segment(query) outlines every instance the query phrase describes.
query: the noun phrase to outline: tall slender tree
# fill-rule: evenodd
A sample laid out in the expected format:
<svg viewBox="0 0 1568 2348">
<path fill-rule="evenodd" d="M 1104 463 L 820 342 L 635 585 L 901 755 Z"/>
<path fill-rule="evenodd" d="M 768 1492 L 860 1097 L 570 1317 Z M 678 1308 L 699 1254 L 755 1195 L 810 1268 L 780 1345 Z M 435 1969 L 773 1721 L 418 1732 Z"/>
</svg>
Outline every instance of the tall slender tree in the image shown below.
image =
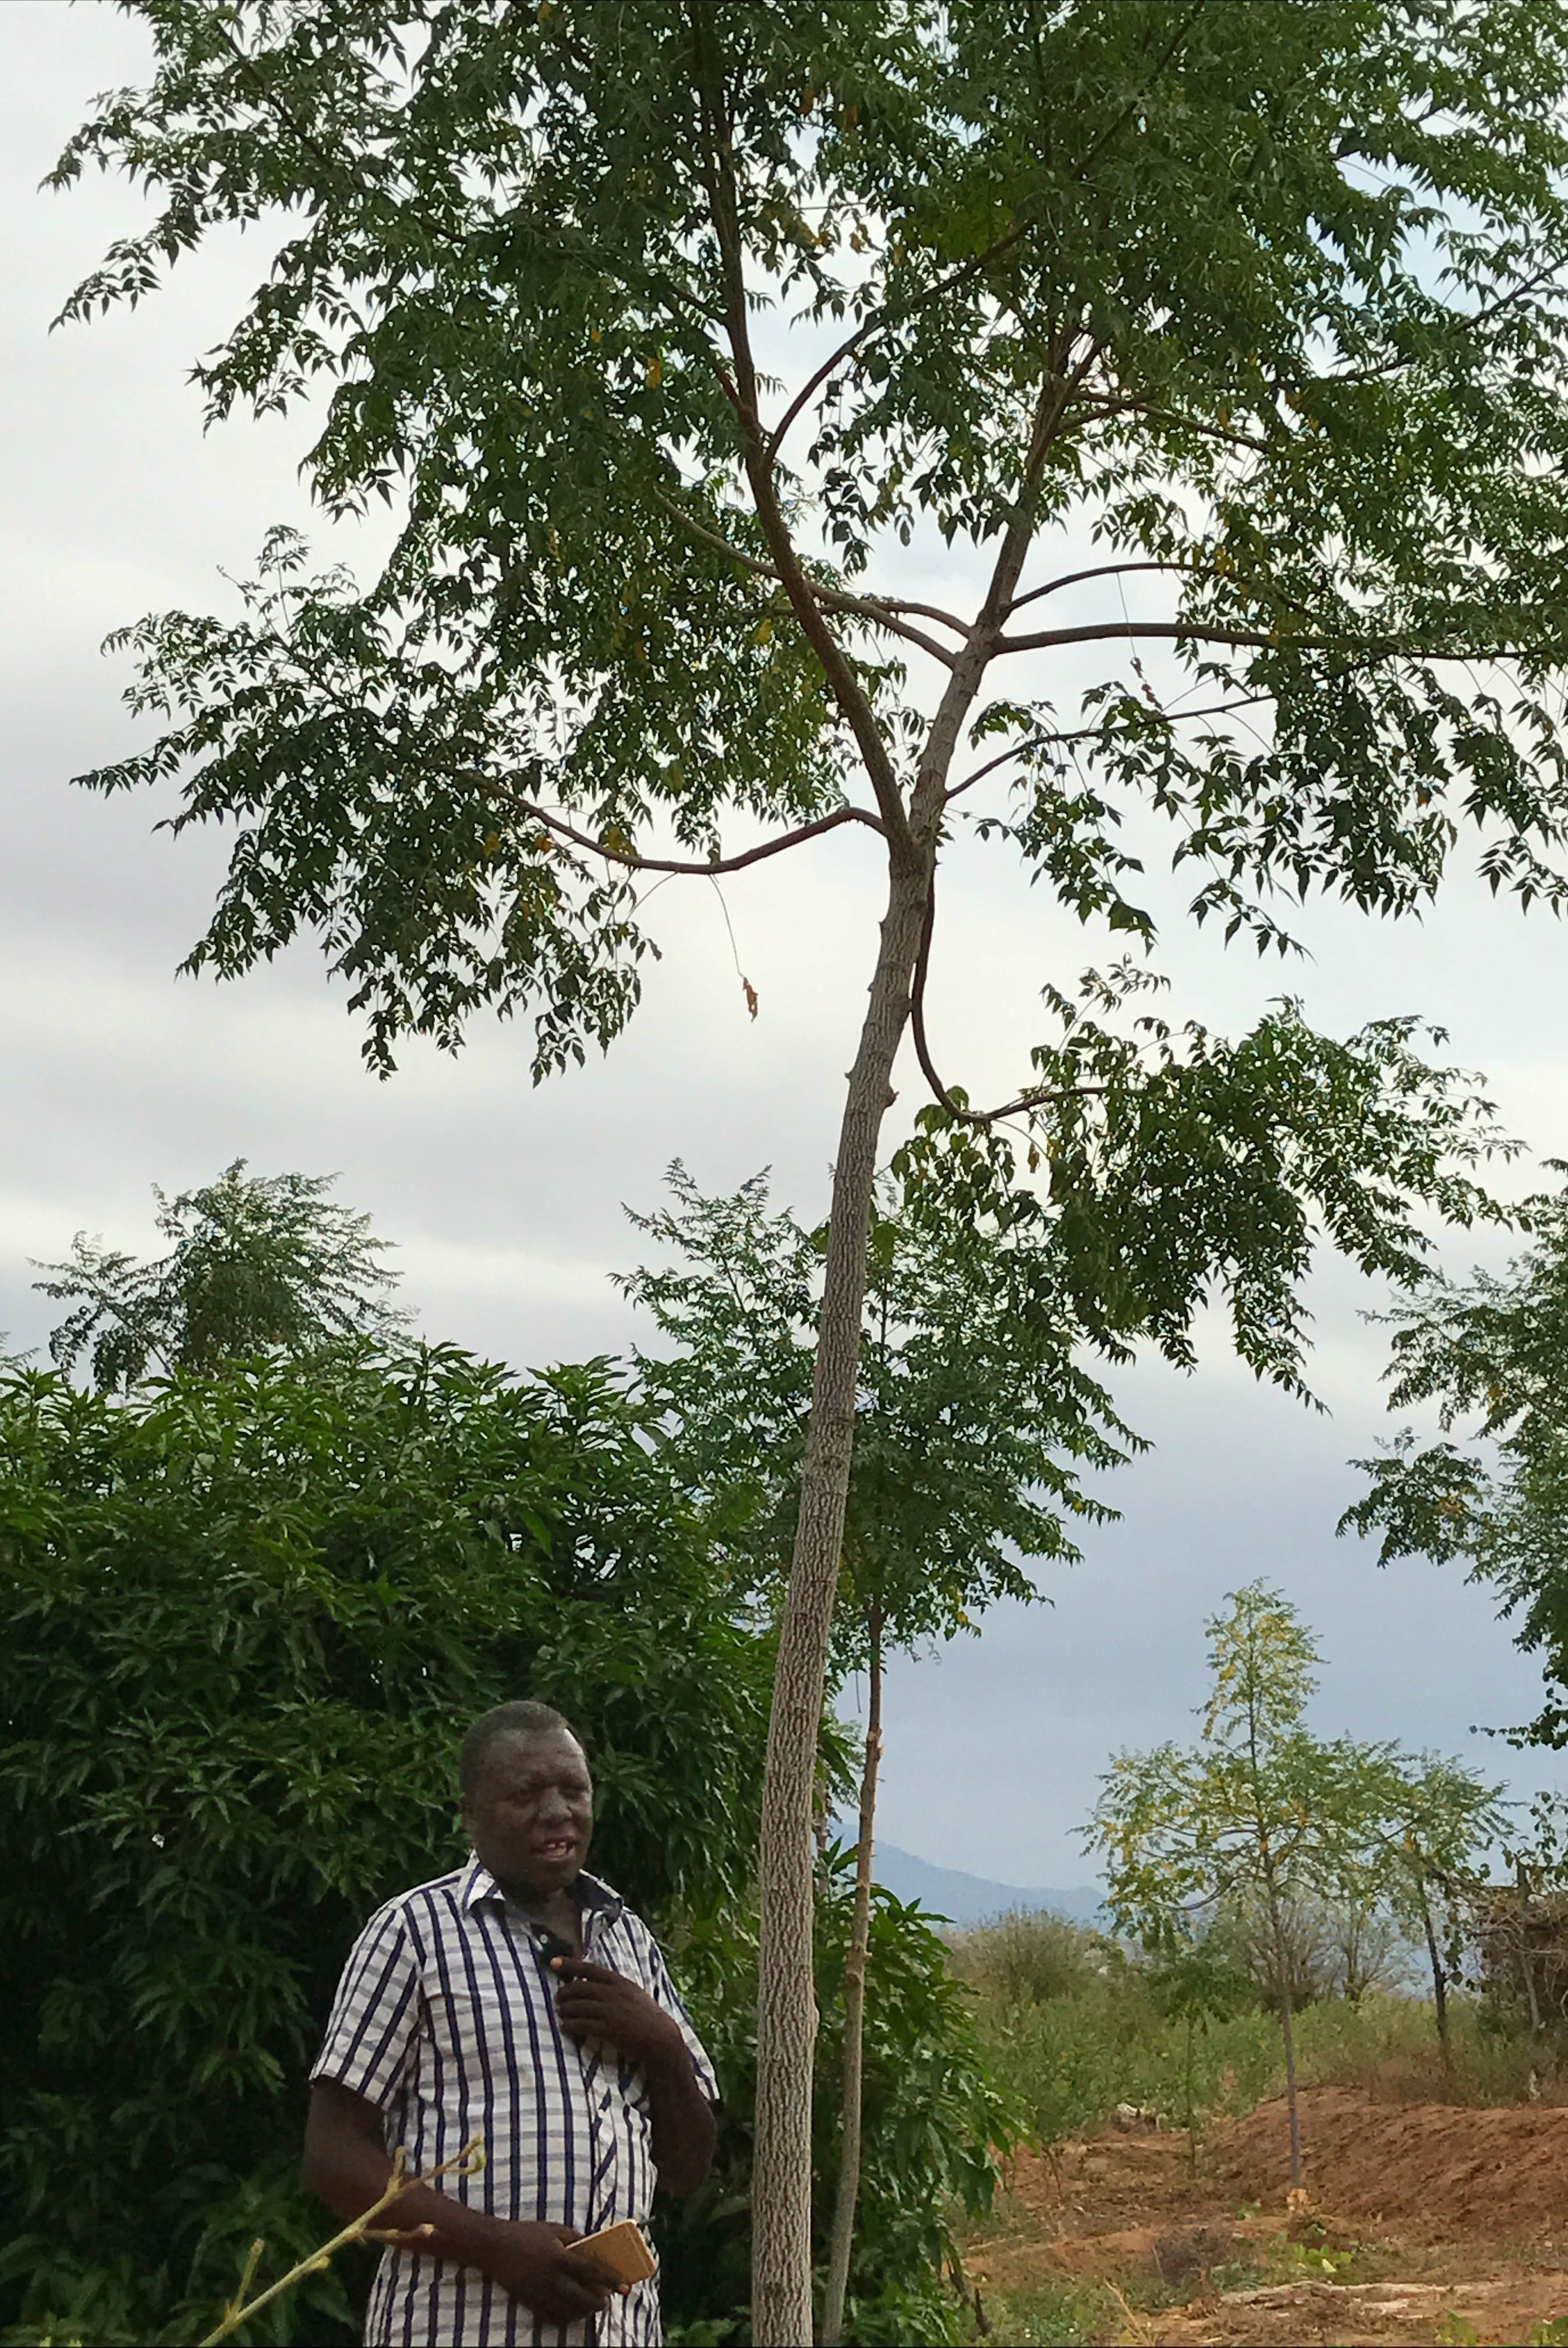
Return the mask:
<svg viewBox="0 0 1568 2348">
<path fill-rule="evenodd" d="M 1119 1755 L 1106 1776 L 1085 1841 L 1106 1857 L 1109 1907 L 1118 1921 L 1169 1957 L 1194 1946 L 1225 1902 L 1246 1900 L 1261 1918 L 1265 1963 L 1280 2026 L 1286 2089 L 1290 2183 L 1298 2188 L 1303 2178 L 1287 1912 L 1292 1900 L 1335 1885 L 1397 1806 L 1399 1776 L 1392 1747 L 1314 1738 L 1303 1719 L 1320 1657 L 1310 1633 L 1280 1593 L 1257 1581 L 1230 1594 L 1226 1611 L 1207 1624 L 1211 1682 L 1199 1746 L 1184 1751 L 1170 1743 L 1149 1753 Z"/>
<path fill-rule="evenodd" d="M 849 1478 L 873 1188 L 895 1059 L 907 1035 L 950 1126 L 996 1129 L 937 1069 L 926 1021 L 942 851 L 971 814 L 1069 911 L 1137 939 L 1153 932 L 1118 826 L 1136 808 L 1165 818 L 1199 917 L 1278 943 L 1280 889 L 1398 914 L 1426 901 L 1466 819 L 1493 885 L 1560 901 L 1565 789 L 1555 684 L 1568 647 L 1563 162 L 1568 24 L 1553 0 L 844 0 L 825 10 L 781 0 L 127 0 L 158 48 L 148 87 L 109 94 L 63 155 L 59 183 L 97 160 L 151 191 L 157 213 L 77 289 L 69 314 L 138 297 L 217 227 L 275 218 L 283 240 L 246 314 L 197 368 L 215 417 L 323 396 L 307 477 L 338 514 L 389 497 L 402 526 L 380 578 L 313 577 L 299 541 L 275 533 L 238 618 L 165 614 L 130 631 L 138 705 L 169 721 L 155 744 L 89 779 L 178 788 L 176 828 L 233 819 L 231 870 L 193 964 L 233 975 L 311 932 L 347 979 L 380 1067 L 411 1031 L 453 1045 L 476 1010 L 532 1010 L 540 1073 L 617 1035 L 639 994 L 643 875 L 725 873 L 839 834 L 876 856 L 884 904 L 837 1145 L 813 1399 L 778 1663 L 763 1837 L 755 2328 L 775 2348 L 809 2329 L 812 1782 Z M 1454 1122 L 1405 1035 L 1337 1052 L 1286 1017 L 1231 1050 L 1186 1036 L 1103 1086 L 1081 1027 L 1054 1026 L 1007 1111 L 1069 1183 L 1052 1200 L 1092 1230 L 1095 1170 L 1162 1163 L 1149 1231 L 1193 1201 L 1221 1281 L 1280 1280 L 1314 1219 L 1359 1262 L 1409 1266 L 1410 1203 L 1437 1190 Z M 951 592 L 920 593 L 909 549 L 951 548 Z M 1286 1295 L 1272 1366 L 1293 1375 L 1297 1331 Z M 1346 1105 L 1356 1093 L 1389 1113 L 1368 1143 Z"/>
<path fill-rule="evenodd" d="M 1133 1440 L 1104 1391 L 1074 1360 L 1078 1332 L 1063 1315 L 1063 1297 L 993 1231 L 988 1247 L 954 1246 L 955 1224 L 900 1215 L 896 1186 L 885 1185 L 872 1226 L 855 1447 L 845 1527 L 836 1667 L 865 1669 L 866 1710 L 856 1829 L 855 1902 L 845 1972 L 839 2159 L 819 2335 L 829 2348 L 843 2335 L 859 2181 L 863 2056 L 885 1662 L 888 1652 L 968 1630 L 994 1600 L 1038 1595 L 1020 1561 L 1076 1560 L 1069 1526 L 1102 1519 L 1110 1512 L 1081 1487 L 1082 1470 L 1117 1466 Z M 787 1588 L 827 1235 L 769 1207 L 767 1178 L 757 1175 L 732 1197 L 704 1198 L 680 1164 L 671 1169 L 671 1207 L 631 1219 L 663 1258 L 621 1282 L 678 1350 L 639 1358 L 642 1385 L 664 1418 L 671 1458 L 735 1559 L 743 1587 L 777 1608 Z"/>
</svg>

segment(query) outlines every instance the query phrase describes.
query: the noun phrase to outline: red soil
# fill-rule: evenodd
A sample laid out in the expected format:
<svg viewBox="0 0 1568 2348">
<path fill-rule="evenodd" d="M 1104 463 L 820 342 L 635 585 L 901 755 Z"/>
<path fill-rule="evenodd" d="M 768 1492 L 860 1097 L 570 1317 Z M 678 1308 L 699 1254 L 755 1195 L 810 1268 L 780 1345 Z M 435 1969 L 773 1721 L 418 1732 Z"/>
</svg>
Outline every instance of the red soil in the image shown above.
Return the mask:
<svg viewBox="0 0 1568 2348">
<path fill-rule="evenodd" d="M 1300 2097 L 1307 2208 L 1289 2202 L 1285 2104 L 1274 2101 L 1215 2130 L 1194 2175 L 1186 2139 L 1177 2133 L 1105 2136 L 1018 2160 L 1004 2224 L 966 2256 L 968 2272 L 999 2312 L 1010 2293 L 1098 2277 L 1116 2309 L 1103 2337 L 1141 2348 L 1292 2348 L 1298 2343 L 1427 2344 L 1468 2338 L 1489 2343 L 1524 2342 L 1568 2316 L 1568 2109 L 1398 2106 L 1348 2090 L 1317 2087 Z M 1173 2305 L 1150 2304 L 1147 2287 L 1185 2247 L 1204 2267 Z M 1316 2280 L 1309 2254 L 1313 2246 L 1347 2254 Z M 1241 2289 L 1248 2268 L 1302 2278 Z"/>
<path fill-rule="evenodd" d="M 1540 2107 L 1479 2109 L 1442 2105 L 1381 2106 L 1351 2091 L 1326 2087 L 1305 2091 L 1300 2098 L 1306 2188 L 1315 2206 L 1374 2221 L 1384 2219 L 1406 2239 L 1449 2240 L 1458 2234 L 1518 2238 L 1560 2233 L 1568 2243 L 1568 2110 Z M 1266 2104 L 1219 2133 L 1215 2147 L 1218 2167 L 1245 2195 L 1276 2198 L 1287 2164 L 1286 2109 L 1282 2099 Z"/>
</svg>

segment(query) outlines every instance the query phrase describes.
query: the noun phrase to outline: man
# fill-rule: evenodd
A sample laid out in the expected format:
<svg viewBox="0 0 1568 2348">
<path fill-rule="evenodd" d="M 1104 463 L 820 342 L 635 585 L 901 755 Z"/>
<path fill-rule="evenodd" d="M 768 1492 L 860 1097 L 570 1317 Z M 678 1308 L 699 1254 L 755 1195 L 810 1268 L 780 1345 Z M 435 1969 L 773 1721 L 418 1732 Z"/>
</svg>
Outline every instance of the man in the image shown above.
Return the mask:
<svg viewBox="0 0 1568 2348">
<path fill-rule="evenodd" d="M 364 2339 L 375 2348 L 648 2348 L 661 2338 L 656 2281 L 620 2293 L 572 2244 L 618 2219 L 647 2220 L 655 2180 L 678 2195 L 695 2190 L 714 2150 L 714 2076 L 648 1929 L 607 1886 L 582 1871 L 593 1825 L 593 1787 L 582 1745 L 560 1714 L 536 1703 L 508 1703 L 481 1715 L 465 1737 L 458 1763 L 469 1863 L 389 1901 L 368 1923 L 348 1958 L 313 2078 L 303 2167 L 306 2183 L 345 2219 L 360 2215 L 385 2191 L 396 2147 L 415 2177 L 455 2157 L 476 2134 L 484 2143 L 483 2170 L 405 2191 L 383 2219 L 388 2242 L 370 2300 Z"/>
</svg>

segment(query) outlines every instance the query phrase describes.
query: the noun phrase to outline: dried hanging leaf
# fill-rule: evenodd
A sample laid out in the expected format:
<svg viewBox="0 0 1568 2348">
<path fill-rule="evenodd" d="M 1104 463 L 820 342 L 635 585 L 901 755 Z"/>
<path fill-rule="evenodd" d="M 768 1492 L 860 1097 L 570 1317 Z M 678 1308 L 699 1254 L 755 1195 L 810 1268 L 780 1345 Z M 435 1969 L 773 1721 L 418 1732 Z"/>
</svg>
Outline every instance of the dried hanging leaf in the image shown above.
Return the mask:
<svg viewBox="0 0 1568 2348">
<path fill-rule="evenodd" d="M 756 992 L 749 980 L 743 975 L 742 983 L 750 1015 L 753 1021 L 758 1017 L 759 999 Z"/>
</svg>

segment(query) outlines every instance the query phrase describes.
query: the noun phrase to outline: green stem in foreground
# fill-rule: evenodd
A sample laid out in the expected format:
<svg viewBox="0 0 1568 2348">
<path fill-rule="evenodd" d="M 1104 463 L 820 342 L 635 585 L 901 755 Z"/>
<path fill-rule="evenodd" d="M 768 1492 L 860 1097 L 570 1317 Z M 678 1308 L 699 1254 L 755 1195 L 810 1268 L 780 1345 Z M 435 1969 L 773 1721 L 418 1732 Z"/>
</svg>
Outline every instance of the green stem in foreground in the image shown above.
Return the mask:
<svg viewBox="0 0 1568 2348">
<path fill-rule="evenodd" d="M 477 2135 L 455 2156 L 413 2180 L 404 2177 L 402 2148 L 395 2154 L 387 2188 L 378 2199 L 316 2250 L 308 2255 L 249 2303 L 244 2302 L 264 2244 L 259 2240 L 251 2244 L 234 2299 L 228 2303 L 220 2324 L 200 2342 L 200 2348 L 214 2348 L 282 2293 L 312 2273 L 324 2270 L 336 2253 L 354 2241 L 373 2238 L 374 2220 L 415 2185 L 427 2185 L 454 2170 L 466 2177 L 477 2174 L 484 2165 L 483 2139 Z"/>
</svg>

